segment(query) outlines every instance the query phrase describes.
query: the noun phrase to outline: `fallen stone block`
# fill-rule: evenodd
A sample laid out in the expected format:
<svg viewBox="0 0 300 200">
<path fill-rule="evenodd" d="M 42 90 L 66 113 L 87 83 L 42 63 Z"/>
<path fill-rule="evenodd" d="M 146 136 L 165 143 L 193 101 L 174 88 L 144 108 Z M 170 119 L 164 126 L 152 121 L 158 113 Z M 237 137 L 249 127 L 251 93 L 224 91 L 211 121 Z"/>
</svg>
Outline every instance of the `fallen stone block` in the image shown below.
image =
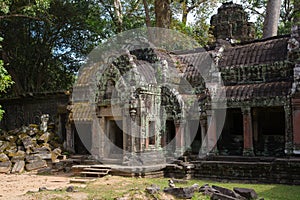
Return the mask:
<svg viewBox="0 0 300 200">
<path fill-rule="evenodd" d="M 10 161 L 6 161 L 4 162 L 0 162 L 0 173 L 6 173 L 10 172 L 12 163 Z"/>
<path fill-rule="evenodd" d="M 6 137 L 6 140 L 10 142 L 15 143 L 15 142 L 17 139 L 18 138 L 11 135 L 10 135 Z"/>
<path fill-rule="evenodd" d="M 50 153 L 40 153 L 38 154 L 34 154 L 37 156 L 41 158 L 41 159 L 45 159 L 46 160 L 51 159 L 52 154 Z"/>
<path fill-rule="evenodd" d="M 219 192 L 208 185 L 210 184 L 206 184 L 202 186 L 201 186 L 199 190 L 199 192 L 200 192 L 204 195 L 208 196 L 212 196 L 214 193 Z"/>
<path fill-rule="evenodd" d="M 14 152 L 11 152 L 7 155 L 10 157 L 17 157 L 17 156 L 25 158 L 25 154 L 27 154 L 23 151 L 18 151 Z"/>
<path fill-rule="evenodd" d="M 52 172 L 52 168 L 48 167 L 44 168 L 42 168 L 37 171 L 38 174 L 51 174 Z"/>
<path fill-rule="evenodd" d="M 240 199 L 230 196 L 220 193 L 213 193 L 210 199 L 213 200 L 238 200 Z"/>
<path fill-rule="evenodd" d="M 69 186 L 66 188 L 66 192 L 75 192 L 74 186 Z"/>
<path fill-rule="evenodd" d="M 34 147 L 33 149 L 33 153 L 50 153 L 51 149 L 51 148 L 47 146 L 48 144 L 47 145 L 39 147 Z"/>
<path fill-rule="evenodd" d="M 36 170 L 42 168 L 47 167 L 47 164 L 45 160 L 34 160 L 36 161 L 31 161 L 31 163 L 26 164 L 26 170 L 30 171 L 32 170 Z"/>
<path fill-rule="evenodd" d="M 4 152 L 9 145 L 9 142 L 4 142 L 0 147 L 0 152 Z"/>
<path fill-rule="evenodd" d="M 223 187 L 212 185 L 212 188 L 227 196 L 232 196 L 230 197 L 238 198 L 239 196 L 238 194 L 231 190 Z"/>
<path fill-rule="evenodd" d="M 46 143 L 48 142 L 51 134 L 49 132 L 45 132 L 43 135 L 42 134 L 38 140 L 43 141 Z"/>
<path fill-rule="evenodd" d="M 41 157 L 36 154 L 32 154 L 34 155 L 26 155 L 25 158 L 26 162 L 29 162 L 37 160 L 42 160 Z"/>
<path fill-rule="evenodd" d="M 30 148 L 34 147 L 34 143 L 32 138 L 28 136 L 25 136 L 22 140 L 23 144 L 26 150 L 27 149 L 28 150 Z"/>
<path fill-rule="evenodd" d="M 180 198 L 189 199 L 193 197 L 194 193 L 195 192 L 194 187 L 178 188 L 174 188 L 168 187 L 170 188 L 165 188 L 164 191 L 166 193 L 168 193 L 178 198 Z"/>
<path fill-rule="evenodd" d="M 17 152 L 17 150 L 18 150 L 16 145 L 17 144 L 10 142 L 8 146 L 5 151 L 6 153 L 6 155 L 7 153 L 10 158 L 10 155 L 9 154 L 13 153 L 12 154 Z"/>
<path fill-rule="evenodd" d="M 54 149 L 51 153 L 51 156 L 52 162 L 58 162 L 57 158 L 61 153 L 62 152 L 60 148 L 58 148 Z"/>
<path fill-rule="evenodd" d="M 21 156 L 14 156 L 16 157 L 12 157 L 10 161 L 13 163 L 15 163 L 19 161 L 24 161 L 25 157 Z"/>
<path fill-rule="evenodd" d="M 22 173 L 24 170 L 25 165 L 25 161 L 19 161 L 15 163 L 11 171 L 13 173 Z"/>
<path fill-rule="evenodd" d="M 160 191 L 160 187 L 156 185 L 152 184 L 152 185 L 146 188 L 145 190 L 150 194 L 154 194 Z"/>
<path fill-rule="evenodd" d="M 233 191 L 237 193 L 243 197 L 244 197 L 248 200 L 257 199 L 258 197 L 258 196 L 254 189 L 242 188 L 233 188 Z"/>
<path fill-rule="evenodd" d="M 9 161 L 9 157 L 5 154 L 4 153 L 0 153 L 0 162 L 2 162 Z"/>
</svg>

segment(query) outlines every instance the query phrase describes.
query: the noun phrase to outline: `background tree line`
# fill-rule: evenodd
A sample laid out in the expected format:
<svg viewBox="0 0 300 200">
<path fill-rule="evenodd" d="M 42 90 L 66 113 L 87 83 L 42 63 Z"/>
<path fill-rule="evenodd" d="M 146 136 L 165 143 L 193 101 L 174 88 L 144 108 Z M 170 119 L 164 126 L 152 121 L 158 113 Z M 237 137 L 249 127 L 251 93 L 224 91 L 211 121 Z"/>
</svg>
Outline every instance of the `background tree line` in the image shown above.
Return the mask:
<svg viewBox="0 0 300 200">
<path fill-rule="evenodd" d="M 0 0 L 0 36 L 1 40 L 0 59 L 0 92 L 8 91 L 6 95 L 17 95 L 40 92 L 65 90 L 71 88 L 79 68 L 84 62 L 86 55 L 95 47 L 118 33 L 135 28 L 150 26 L 175 29 L 197 40 L 202 46 L 213 40 L 209 32 L 209 19 L 212 13 L 217 10 L 218 3 L 225 2 L 224 0 Z M 299 15 L 299 0 L 274 0 L 277 4 L 271 4 L 266 0 L 241 0 L 242 4 L 256 20 L 255 24 L 258 39 L 263 36 L 264 24 L 267 20 L 267 14 L 273 11 L 278 11 L 278 18 L 279 24 L 277 24 L 279 34 L 289 33 L 292 23 Z M 188 16 L 192 17 L 192 23 L 188 23 Z M 265 23 L 265 26 L 271 26 Z"/>
</svg>

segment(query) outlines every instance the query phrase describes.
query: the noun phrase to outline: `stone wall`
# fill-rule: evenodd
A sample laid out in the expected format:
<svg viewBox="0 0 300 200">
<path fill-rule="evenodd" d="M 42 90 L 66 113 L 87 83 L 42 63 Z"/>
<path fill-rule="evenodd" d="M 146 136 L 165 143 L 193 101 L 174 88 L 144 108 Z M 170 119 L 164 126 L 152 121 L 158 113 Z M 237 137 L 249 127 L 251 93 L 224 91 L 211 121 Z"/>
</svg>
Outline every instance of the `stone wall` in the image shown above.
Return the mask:
<svg viewBox="0 0 300 200">
<path fill-rule="evenodd" d="M 62 92 L 59 93 L 47 93 L 21 96 L 13 98 L 8 99 L 0 99 L 0 103 L 5 111 L 2 121 L 0 123 L 0 128 L 4 130 L 11 130 L 22 126 L 23 125 L 36 124 L 40 124 L 40 118 L 42 114 L 49 114 L 50 116 L 49 123 L 56 123 L 57 125 L 64 126 L 61 122 L 66 121 L 67 117 L 66 118 L 67 111 L 66 107 L 68 103 L 69 99 L 69 95 Z M 65 115 L 64 119 L 60 119 L 59 114 Z"/>
<path fill-rule="evenodd" d="M 203 179 L 223 181 L 236 181 L 248 183 L 275 183 L 300 185 L 300 158 L 274 158 L 270 157 L 266 158 L 260 157 L 252 157 L 218 156 L 211 159 L 203 160 L 193 161 L 188 164 L 170 165 L 164 169 L 165 176 L 169 177 L 191 179 Z"/>
</svg>

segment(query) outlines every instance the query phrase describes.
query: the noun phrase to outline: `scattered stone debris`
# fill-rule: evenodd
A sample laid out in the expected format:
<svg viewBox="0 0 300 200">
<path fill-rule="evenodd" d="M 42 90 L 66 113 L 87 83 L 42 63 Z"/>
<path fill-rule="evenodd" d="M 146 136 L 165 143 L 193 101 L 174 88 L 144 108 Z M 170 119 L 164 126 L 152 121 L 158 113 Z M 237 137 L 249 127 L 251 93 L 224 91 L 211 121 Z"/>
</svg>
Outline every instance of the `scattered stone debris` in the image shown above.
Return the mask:
<svg viewBox="0 0 300 200">
<path fill-rule="evenodd" d="M 44 191 L 48 191 L 49 190 L 45 187 L 40 187 L 38 191 L 40 192 Z"/>
<path fill-rule="evenodd" d="M 258 197 L 257 192 L 256 194 L 255 190 L 246 188 L 233 188 L 234 192 L 235 192 L 244 197 L 247 199 L 257 199 Z"/>
<path fill-rule="evenodd" d="M 75 192 L 74 186 L 69 186 L 66 188 L 66 192 Z"/>
<path fill-rule="evenodd" d="M 214 185 L 210 186 L 209 183 L 199 187 L 198 183 L 188 187 L 173 187 L 166 187 L 161 191 L 159 186 L 153 184 L 145 188 L 145 191 L 141 191 L 137 188 L 133 188 L 130 192 L 126 194 L 121 197 L 116 198 L 116 200 L 144 199 L 192 199 L 196 192 L 201 194 L 207 196 L 212 200 L 254 200 L 258 199 L 257 193 L 253 189 L 243 188 L 234 188 L 233 190 L 226 188 Z M 188 184 L 188 181 L 179 179 L 176 183 Z M 168 184 L 175 181 L 170 179 Z M 259 200 L 264 200 L 261 197 Z M 149 198 L 149 194 L 151 197 Z"/>
<path fill-rule="evenodd" d="M 47 125 L 45 120 L 50 116 L 44 116 L 44 118 L 41 126 L 35 124 L 31 124 L 28 126 L 24 126 L 20 128 L 6 132 L 1 132 L 0 137 L 0 173 L 20 173 L 25 170 L 29 171 L 34 170 L 38 170 L 47 167 L 47 164 L 58 162 L 60 161 L 56 158 L 61 155 L 61 150 L 62 146 L 59 138 L 54 132 L 54 125 Z"/>
<path fill-rule="evenodd" d="M 186 187 L 182 188 L 183 187 L 178 187 L 170 188 L 172 187 L 166 188 L 163 190 L 165 193 L 173 194 L 172 195 L 178 198 L 180 198 L 189 199 L 193 197 L 194 193 L 194 192 L 198 191 L 199 187 L 197 184 L 195 184 L 190 187 Z"/>
<path fill-rule="evenodd" d="M 210 196 L 211 200 L 253 200 L 258 199 L 257 193 L 252 189 L 242 188 L 235 188 L 232 190 L 223 187 L 212 185 L 210 188 L 209 184 L 204 184 L 206 185 L 201 186 L 199 190 L 199 192 L 203 194 L 203 195 Z"/>
<path fill-rule="evenodd" d="M 160 187 L 154 184 L 152 184 L 152 185 L 146 188 L 146 190 L 148 193 L 153 195 L 154 194 L 159 192 L 160 191 Z"/>
</svg>

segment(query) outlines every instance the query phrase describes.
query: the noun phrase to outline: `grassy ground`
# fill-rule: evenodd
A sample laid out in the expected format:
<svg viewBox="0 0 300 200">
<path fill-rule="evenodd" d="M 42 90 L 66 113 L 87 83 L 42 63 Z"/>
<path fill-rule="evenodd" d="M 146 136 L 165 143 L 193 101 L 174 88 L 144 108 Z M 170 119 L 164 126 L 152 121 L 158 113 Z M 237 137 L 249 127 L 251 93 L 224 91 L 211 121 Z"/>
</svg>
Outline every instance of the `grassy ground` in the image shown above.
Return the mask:
<svg viewBox="0 0 300 200">
<path fill-rule="evenodd" d="M 113 176 L 107 176 L 96 181 L 88 184 L 86 188 L 76 188 L 81 197 L 85 196 L 81 194 L 86 194 L 87 199 L 102 199 L 113 199 L 124 196 L 130 197 L 133 199 L 154 199 L 154 197 L 158 199 L 174 199 L 173 197 L 162 192 L 153 196 L 150 195 L 145 192 L 145 188 L 153 184 L 159 185 L 161 189 L 168 186 L 168 178 L 158 178 L 154 179 L 142 178 L 128 178 Z M 239 187 L 252 188 L 258 193 L 259 197 L 262 197 L 266 200 L 295 200 L 300 199 L 300 186 L 279 185 L 261 184 L 251 184 L 229 183 L 224 183 L 207 181 L 199 180 L 191 180 L 186 184 L 176 184 L 176 186 L 181 186 L 183 187 L 190 186 L 195 183 L 199 184 L 199 186 L 203 185 L 207 183 L 211 185 L 216 185 L 224 187 L 231 189 L 234 187 Z M 39 195 L 39 199 L 43 199 L 43 195 L 47 195 L 47 199 L 76 199 L 76 193 L 72 193 L 72 197 L 69 193 L 63 192 L 44 192 L 35 194 L 35 195 Z M 193 200 L 208 200 L 209 198 L 199 193 L 195 193 Z M 55 196 L 51 196 L 51 193 Z"/>
</svg>

